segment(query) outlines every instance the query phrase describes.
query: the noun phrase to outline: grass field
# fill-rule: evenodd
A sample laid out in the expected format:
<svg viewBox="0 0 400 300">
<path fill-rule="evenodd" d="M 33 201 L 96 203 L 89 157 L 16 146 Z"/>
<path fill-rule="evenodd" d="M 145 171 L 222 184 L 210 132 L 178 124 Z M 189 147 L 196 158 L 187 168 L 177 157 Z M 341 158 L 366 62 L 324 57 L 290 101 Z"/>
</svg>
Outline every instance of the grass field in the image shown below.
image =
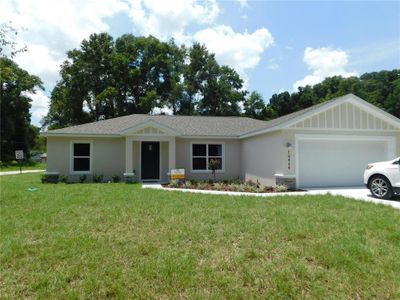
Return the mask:
<svg viewBox="0 0 400 300">
<path fill-rule="evenodd" d="M 22 170 L 45 170 L 46 168 L 46 164 L 44 163 L 32 163 L 26 164 L 26 163 L 22 165 Z M 14 162 L 7 165 L 0 165 L 0 172 L 13 171 L 19 171 L 20 169 L 19 164 L 15 162 Z"/>
<path fill-rule="evenodd" d="M 288 299 L 293 298 L 330 299 L 400 299 L 400 212 L 392 208 L 331 196 L 300 196 L 267 198 L 217 196 L 141 189 L 140 185 L 116 184 L 40 184 L 38 173 L 18 176 L 1 176 L 1 203 L 0 294 L 2 299 L 33 298 L 51 299 L 92 298 L 215 298 L 240 299 L 257 298 Z M 37 186 L 40 191 L 28 192 L 30 186 Z"/>
</svg>

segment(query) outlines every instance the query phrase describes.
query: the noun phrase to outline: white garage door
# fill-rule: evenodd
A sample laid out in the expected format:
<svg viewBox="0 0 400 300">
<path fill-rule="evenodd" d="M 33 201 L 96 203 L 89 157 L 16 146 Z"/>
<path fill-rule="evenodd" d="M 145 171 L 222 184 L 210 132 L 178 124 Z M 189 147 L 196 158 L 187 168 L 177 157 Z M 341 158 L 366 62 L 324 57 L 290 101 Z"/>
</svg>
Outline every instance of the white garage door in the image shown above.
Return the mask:
<svg viewBox="0 0 400 300">
<path fill-rule="evenodd" d="M 363 185 L 363 173 L 367 164 L 373 162 L 392 159 L 392 142 L 389 140 L 365 140 L 346 138 L 333 140 L 325 139 L 311 139 L 305 138 L 303 139 L 298 139 L 298 175 L 299 187 L 324 187 L 347 186 L 359 186 Z"/>
</svg>

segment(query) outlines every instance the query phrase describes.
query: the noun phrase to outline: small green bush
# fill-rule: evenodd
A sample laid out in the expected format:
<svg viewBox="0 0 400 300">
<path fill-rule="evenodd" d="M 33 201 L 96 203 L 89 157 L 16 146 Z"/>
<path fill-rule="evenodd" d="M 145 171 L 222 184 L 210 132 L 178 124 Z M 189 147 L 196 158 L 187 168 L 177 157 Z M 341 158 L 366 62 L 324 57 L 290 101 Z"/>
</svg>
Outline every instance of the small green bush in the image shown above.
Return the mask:
<svg viewBox="0 0 400 300">
<path fill-rule="evenodd" d="M 41 177 L 41 182 L 44 183 L 58 183 L 59 179 L 59 176 L 57 175 L 53 175 L 43 174 Z"/>
<path fill-rule="evenodd" d="M 275 187 L 275 191 L 278 192 L 287 192 L 288 190 L 288 189 L 286 185 L 278 185 Z"/>
<path fill-rule="evenodd" d="M 68 178 L 69 177 L 65 175 L 61 175 L 59 178 L 59 181 L 63 183 L 67 183 Z"/>
<path fill-rule="evenodd" d="M 197 189 L 206 189 L 209 184 L 206 182 L 202 181 L 197 184 Z"/>
<path fill-rule="evenodd" d="M 86 181 L 87 177 L 86 175 L 83 175 L 79 176 L 79 181 L 80 183 L 84 183 Z"/>
<path fill-rule="evenodd" d="M 216 182 L 215 184 L 214 182 L 213 188 L 217 190 L 223 190 L 221 191 L 225 190 L 226 186 L 225 184 L 220 182 Z"/>
<path fill-rule="evenodd" d="M 103 175 L 99 174 L 101 175 L 98 175 L 94 174 L 93 177 L 93 182 L 96 183 L 101 183 L 103 180 Z"/>
<path fill-rule="evenodd" d="M 190 180 L 189 182 L 188 180 L 184 182 L 183 186 L 186 188 L 192 188 L 192 184 Z"/>
<path fill-rule="evenodd" d="M 120 182 L 120 178 L 121 180 L 120 176 L 116 175 L 113 175 L 112 177 L 112 181 L 113 183 L 117 183 Z"/>
<path fill-rule="evenodd" d="M 175 187 L 173 188 L 179 187 L 179 181 L 177 180 L 171 180 L 169 184 L 171 187 Z"/>
</svg>

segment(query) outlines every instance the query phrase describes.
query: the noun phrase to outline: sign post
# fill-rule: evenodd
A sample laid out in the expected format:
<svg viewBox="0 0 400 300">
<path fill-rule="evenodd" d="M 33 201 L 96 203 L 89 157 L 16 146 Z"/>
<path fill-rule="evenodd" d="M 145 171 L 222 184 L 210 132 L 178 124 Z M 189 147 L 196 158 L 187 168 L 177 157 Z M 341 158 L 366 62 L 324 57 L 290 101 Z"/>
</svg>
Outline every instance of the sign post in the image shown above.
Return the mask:
<svg viewBox="0 0 400 300">
<path fill-rule="evenodd" d="M 23 150 L 16 150 L 15 153 L 15 157 L 16 159 L 19 163 L 20 170 L 20 174 L 22 174 L 22 161 L 24 157 L 24 153 Z"/>
</svg>

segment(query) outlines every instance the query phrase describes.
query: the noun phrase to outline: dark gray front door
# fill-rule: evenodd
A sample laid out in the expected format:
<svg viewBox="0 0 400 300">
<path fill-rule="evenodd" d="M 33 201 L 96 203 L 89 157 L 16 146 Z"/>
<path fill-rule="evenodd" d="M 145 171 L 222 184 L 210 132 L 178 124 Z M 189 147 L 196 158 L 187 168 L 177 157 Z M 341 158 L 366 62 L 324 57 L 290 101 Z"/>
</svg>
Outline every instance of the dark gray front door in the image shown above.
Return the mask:
<svg viewBox="0 0 400 300">
<path fill-rule="evenodd" d="M 142 180 L 159 180 L 160 166 L 160 142 L 142 142 L 141 147 L 141 176 Z"/>
</svg>

